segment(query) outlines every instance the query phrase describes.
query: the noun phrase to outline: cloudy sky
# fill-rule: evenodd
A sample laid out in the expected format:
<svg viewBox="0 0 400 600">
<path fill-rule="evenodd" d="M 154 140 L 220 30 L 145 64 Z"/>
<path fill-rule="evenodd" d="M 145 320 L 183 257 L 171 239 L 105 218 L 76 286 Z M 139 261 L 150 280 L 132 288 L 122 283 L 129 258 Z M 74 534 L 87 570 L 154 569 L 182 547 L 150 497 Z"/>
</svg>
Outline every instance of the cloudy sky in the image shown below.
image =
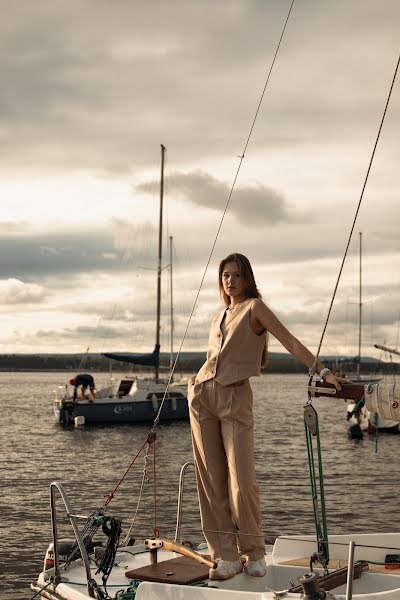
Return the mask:
<svg viewBox="0 0 400 600">
<path fill-rule="evenodd" d="M 200 283 L 291 2 L 268 0 L 160 0 L 138 1 L 72 0 L 2 1 L 0 69 L 0 307 L 2 322 L 0 353 L 71 352 L 117 350 L 152 350 L 155 334 L 157 235 L 159 203 L 160 144 L 167 146 L 164 227 L 164 266 L 169 264 L 167 237 L 173 236 L 175 339 L 179 346 Z M 215 272 L 220 259 L 233 250 L 250 257 L 263 298 L 292 331 L 315 352 L 317 347 L 398 58 L 400 21 L 399 0 L 296 0 L 194 313 L 183 350 L 205 349 L 210 319 L 219 306 Z M 321 353 L 352 353 L 357 351 L 358 232 L 363 232 L 363 278 L 364 354 L 380 357 L 372 343 L 398 344 L 400 300 L 399 243 L 400 73 L 394 89 Z M 162 349 L 169 349 L 168 318 L 169 274 L 164 268 Z M 283 351 L 278 341 L 271 340 L 271 350 Z"/>
</svg>

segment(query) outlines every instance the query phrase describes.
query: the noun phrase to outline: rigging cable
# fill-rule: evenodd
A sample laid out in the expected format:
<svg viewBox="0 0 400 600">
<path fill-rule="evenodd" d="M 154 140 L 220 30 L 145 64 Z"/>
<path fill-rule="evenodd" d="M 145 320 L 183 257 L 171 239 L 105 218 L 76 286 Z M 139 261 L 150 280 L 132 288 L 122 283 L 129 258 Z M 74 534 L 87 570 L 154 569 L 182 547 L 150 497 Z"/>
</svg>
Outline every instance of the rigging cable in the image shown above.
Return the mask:
<svg viewBox="0 0 400 600">
<path fill-rule="evenodd" d="M 399 67 L 400 59 L 400 54 L 397 63 L 383 113 L 378 131 L 365 178 L 353 221 L 349 235 L 344 255 L 342 261 L 331 301 L 319 344 L 314 363 L 314 368 L 318 358 L 328 323 L 335 298 L 342 272 L 353 233 L 366 187 L 372 165 L 377 147 L 389 103 Z"/>
</svg>

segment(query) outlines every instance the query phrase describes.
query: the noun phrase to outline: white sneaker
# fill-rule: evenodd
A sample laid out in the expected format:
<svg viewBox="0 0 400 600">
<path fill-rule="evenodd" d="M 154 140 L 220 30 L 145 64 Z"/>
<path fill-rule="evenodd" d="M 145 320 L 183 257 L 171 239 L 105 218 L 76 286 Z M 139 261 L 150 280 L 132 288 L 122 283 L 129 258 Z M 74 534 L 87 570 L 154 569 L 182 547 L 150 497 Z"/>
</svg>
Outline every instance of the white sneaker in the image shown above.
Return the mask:
<svg viewBox="0 0 400 600">
<path fill-rule="evenodd" d="M 243 565 L 241 560 L 233 561 L 226 561 L 219 558 L 216 562 L 218 567 L 209 569 L 209 578 L 215 580 L 223 580 L 231 578 L 243 570 Z"/>
<path fill-rule="evenodd" d="M 244 569 L 247 574 L 254 577 L 261 577 L 265 576 L 266 572 L 266 566 L 265 559 L 263 558 L 258 560 L 247 560 L 244 566 Z"/>
</svg>

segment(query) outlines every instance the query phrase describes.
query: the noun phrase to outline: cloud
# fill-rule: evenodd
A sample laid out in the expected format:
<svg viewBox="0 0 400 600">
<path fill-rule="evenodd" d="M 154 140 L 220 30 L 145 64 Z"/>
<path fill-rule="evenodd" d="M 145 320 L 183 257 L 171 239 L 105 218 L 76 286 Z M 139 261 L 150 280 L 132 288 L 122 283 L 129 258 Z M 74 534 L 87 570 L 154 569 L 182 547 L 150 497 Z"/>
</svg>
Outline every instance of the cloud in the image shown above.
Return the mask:
<svg viewBox="0 0 400 600">
<path fill-rule="evenodd" d="M 229 148 L 233 156 L 241 152 L 287 12 L 281 3 L 232 1 L 223 5 L 211 0 L 201 2 L 157 1 L 148 6 L 137 1 L 118 5 L 118 10 L 104 0 L 90 1 L 79 7 L 65 0 L 54 5 L 50 0 L 42 0 L 40 9 L 26 4 L 21 18 L 21 3 L 7 3 L 7 19 L 0 24 L 0 67 L 2 79 L 1 165 L 10 168 L 21 166 L 72 169 L 93 169 L 113 173 L 131 172 L 132 166 L 153 164 L 153 150 L 162 140 L 173 147 L 176 159 L 196 162 L 201 157 L 220 156 Z M 253 138 L 259 148 L 282 146 L 299 147 L 314 141 L 363 136 L 363 125 L 375 112 L 381 88 L 387 81 L 397 47 L 398 2 L 387 0 L 384 10 L 377 12 L 375 3 L 370 1 L 348 5 L 341 2 L 322 7 L 317 1 L 294 9 Z"/>
<path fill-rule="evenodd" d="M 49 231 L 44 233 L 27 235 L 23 237 L 7 235 L 0 238 L 0 271 L 7 275 L 17 275 L 26 279 L 35 278 L 38 274 L 42 275 L 59 273 L 88 271 L 103 267 L 111 261 L 104 258 L 104 252 L 114 252 L 112 237 L 104 231 L 101 239 L 93 232 L 79 234 L 72 232 L 61 234 L 53 234 Z"/>
<path fill-rule="evenodd" d="M 58 330 L 39 330 L 35 333 L 35 337 L 39 338 L 42 340 L 51 341 L 55 339 L 62 340 L 60 339 L 79 340 L 90 339 L 95 336 L 97 336 L 102 339 L 113 339 L 115 338 L 122 339 L 127 336 L 123 329 L 109 326 L 94 327 L 86 326 L 79 326 L 75 328 L 65 328 Z"/>
<path fill-rule="evenodd" d="M 50 230 L 32 228 L 23 234 L 12 229 L 0 233 L 0 272 L 7 276 L 17 276 L 31 281 L 38 276 L 61 275 L 77 276 L 95 271 L 100 271 L 116 273 L 132 267 L 133 264 L 153 267 L 156 263 L 156 228 L 151 225 L 135 225 L 130 222 L 115 219 L 103 225 L 93 225 L 89 231 L 85 228 L 54 228 Z"/>
<path fill-rule="evenodd" d="M 284 198 L 279 192 L 260 183 L 258 186 L 239 186 L 233 191 L 228 210 L 242 225 L 261 227 L 299 220 L 295 213 L 291 214 Z M 168 187 L 170 196 L 175 196 L 200 208 L 208 208 L 222 212 L 230 195 L 230 187 L 210 174 L 199 171 L 188 173 L 181 173 L 177 172 L 170 175 Z M 153 192 L 156 182 L 152 181 L 138 185 L 136 190 L 144 192 Z"/>
<path fill-rule="evenodd" d="M 12 278 L 0 281 L 0 304 L 5 305 L 28 304 L 41 304 L 47 297 L 50 292 L 40 285 L 30 283 L 25 283 L 19 279 Z"/>
<path fill-rule="evenodd" d="M 289 6 L 270 0 L 185 2 L 181 0 L 119 3 L 117 8 L 106 0 L 89 0 L 78 7 L 67 0 L 27 3 L 7 2 L 7 18 L 0 21 L 0 69 L 2 84 L 0 144 L 2 215 L 6 223 L 0 223 L 0 271 L 3 277 L 23 281 L 25 298 L 36 297 L 29 285 L 41 286 L 47 304 L 32 302 L 23 327 L 27 330 L 55 331 L 61 322 L 69 340 L 75 339 L 77 323 L 92 324 L 102 313 L 105 321 L 116 315 L 123 339 L 123 324 L 137 317 L 149 331 L 155 327 L 140 312 L 140 292 L 146 309 L 154 304 L 157 230 L 147 198 L 136 198 L 128 189 L 140 181 L 152 182 L 158 175 L 159 143 L 167 145 L 168 196 L 175 213 L 171 219 L 177 258 L 174 268 L 176 288 L 190 299 L 195 295 L 252 121 Z M 218 259 L 234 250 L 248 255 L 268 296 L 296 328 L 297 319 L 307 328 L 307 307 L 320 316 L 330 296 L 365 173 L 398 52 L 399 1 L 385 0 L 385 9 L 377 10 L 375 0 L 328 3 L 313 1 L 295 4 L 246 153 L 246 157 L 213 255 L 191 331 L 205 339 L 208 317 L 218 302 L 215 272 Z M 366 303 L 374 297 L 385 336 L 393 329 L 393 310 L 384 317 L 383 290 L 392 288 L 399 260 L 397 195 L 400 122 L 395 85 L 359 219 L 366 235 L 366 251 L 373 260 L 373 269 L 366 269 L 366 277 L 377 282 L 375 291 L 365 289 Z M 339 293 L 350 294 L 356 275 L 347 272 Z M 188 306 L 181 297 L 181 312 L 177 311 L 177 338 Z M 17 317 L 10 312 L 7 327 L 14 332 Z M 147 184 L 138 185 L 136 191 L 145 193 Z M 122 309 L 110 308 L 122 299 Z M 341 315 L 338 330 L 345 325 Z"/>
</svg>

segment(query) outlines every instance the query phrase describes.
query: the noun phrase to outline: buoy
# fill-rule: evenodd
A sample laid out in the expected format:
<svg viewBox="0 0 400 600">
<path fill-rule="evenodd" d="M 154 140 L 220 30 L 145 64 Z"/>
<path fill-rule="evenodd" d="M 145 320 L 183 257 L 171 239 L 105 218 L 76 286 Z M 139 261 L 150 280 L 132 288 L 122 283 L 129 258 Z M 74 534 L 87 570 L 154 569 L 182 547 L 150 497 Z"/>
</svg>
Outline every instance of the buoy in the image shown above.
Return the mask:
<svg viewBox="0 0 400 600">
<path fill-rule="evenodd" d="M 358 424 L 352 424 L 348 430 L 348 436 L 352 439 L 362 439 L 363 437 L 363 432 L 361 428 Z"/>
<path fill-rule="evenodd" d="M 74 423 L 76 428 L 77 427 L 85 425 L 85 418 L 83 415 L 79 415 L 74 418 Z"/>
</svg>

